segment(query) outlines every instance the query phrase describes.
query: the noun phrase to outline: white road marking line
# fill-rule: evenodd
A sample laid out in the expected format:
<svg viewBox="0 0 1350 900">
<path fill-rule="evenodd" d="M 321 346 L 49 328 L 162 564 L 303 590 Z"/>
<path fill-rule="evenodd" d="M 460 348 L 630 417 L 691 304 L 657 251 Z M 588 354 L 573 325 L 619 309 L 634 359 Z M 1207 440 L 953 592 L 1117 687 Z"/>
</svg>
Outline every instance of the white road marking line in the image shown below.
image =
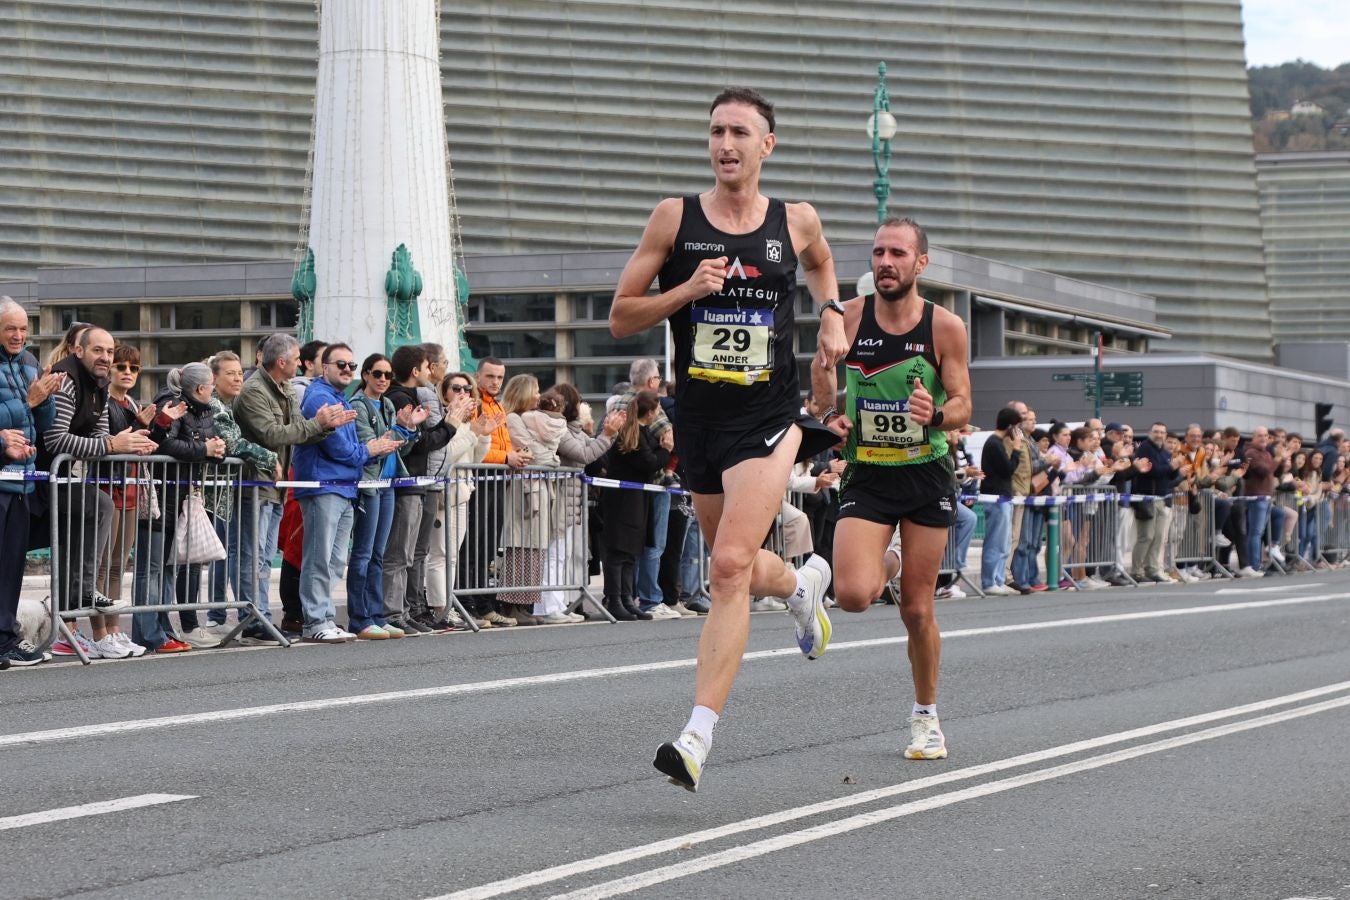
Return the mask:
<svg viewBox="0 0 1350 900">
<path fill-rule="evenodd" d="M 742 833 L 771 827 L 796 820 L 1032 764 L 1043 762 L 1119 743 L 1262 711 L 1280 706 L 1303 702 L 1350 689 L 1350 680 L 1295 693 L 1083 740 L 990 762 L 947 771 L 943 773 L 761 816 L 540 870 L 437 897 L 431 900 L 482 900 L 591 872 Z"/>
<path fill-rule="evenodd" d="M 196 799 L 194 795 L 146 794 L 67 807 L 3 818 L 0 818 L 0 831 L 8 830 L 53 822 L 124 811 L 139 808 L 187 800 Z"/>
<path fill-rule="evenodd" d="M 550 900 L 598 900 L 628 893 L 807 843 L 828 838 L 928 811 L 1042 782 L 1131 760 L 1140 757 L 1316 714 L 1350 705 L 1350 695 L 1241 722 L 1236 722 L 1129 748 L 897 805 L 774 837 L 554 896 Z"/>
<path fill-rule="evenodd" d="M 1222 588 L 1213 592 L 1217 595 L 1250 594 L 1253 593 L 1272 593 L 1290 590 L 1288 586 L 1275 586 L 1271 587 L 1231 588 Z M 1319 587 L 1324 586 L 1324 583 L 1311 583 L 1304 585 L 1299 585 L 1300 589 Z"/>
<path fill-rule="evenodd" d="M 0 749 L 13 747 L 201 724 L 216 724 L 287 713 L 315 711 L 398 702 L 406 700 L 458 696 L 527 687 L 552 686 L 572 682 L 694 667 L 697 659 L 683 659 L 517 677 L 505 679 L 256 706 L 152 718 L 119 721 L 5 735 L 0 735 Z M 943 634 L 944 639 L 1011 633 L 1038 630 L 1326 602 L 1350 598 L 1350 592 L 1312 597 L 1287 598 L 1097 616 L 952 630 Z M 831 644 L 831 653 L 907 643 L 906 635 Z M 799 656 L 799 649 L 794 647 L 745 653 L 744 661 Z"/>
</svg>

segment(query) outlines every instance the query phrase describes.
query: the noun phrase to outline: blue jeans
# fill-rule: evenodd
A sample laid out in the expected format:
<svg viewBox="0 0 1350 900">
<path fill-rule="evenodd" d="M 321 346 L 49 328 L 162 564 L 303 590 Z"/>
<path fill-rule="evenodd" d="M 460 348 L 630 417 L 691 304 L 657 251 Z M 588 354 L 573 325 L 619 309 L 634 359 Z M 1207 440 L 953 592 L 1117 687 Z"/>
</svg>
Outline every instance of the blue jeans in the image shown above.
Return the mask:
<svg viewBox="0 0 1350 900">
<path fill-rule="evenodd" d="M 257 579 L 256 590 L 257 606 L 266 618 L 270 618 L 269 603 L 269 592 L 272 561 L 277 551 L 280 525 L 284 508 L 282 503 L 262 500 L 258 504 L 257 523 L 257 554 L 256 563 Z"/>
<path fill-rule="evenodd" d="M 1247 545 L 1248 565 L 1257 570 L 1263 569 L 1261 550 L 1267 524 L 1271 514 L 1271 499 L 1267 497 L 1248 497 L 1247 502 L 1246 518 L 1247 526 Z M 1281 515 L 1281 525 L 1283 520 Z"/>
<path fill-rule="evenodd" d="M 1047 514 L 1044 507 L 1025 506 L 1023 514 L 1019 543 L 1013 554 L 1012 567 L 1013 582 L 1020 587 L 1029 587 L 1038 582 L 1039 569 L 1037 561 L 1044 535 Z"/>
<path fill-rule="evenodd" d="M 257 512 L 254 499 L 256 495 L 254 490 L 245 487 L 240 504 L 229 521 L 217 518 L 215 522 L 216 532 L 227 548 L 227 560 L 210 564 L 210 601 L 226 602 L 225 587 L 227 580 L 236 601 L 258 604 L 257 554 Z M 224 624 L 227 619 L 227 610 L 209 610 L 209 619 L 214 624 Z M 269 617 L 265 604 L 259 610 L 265 618 Z"/>
<path fill-rule="evenodd" d="M 1318 519 L 1321 508 L 1321 504 L 1302 507 L 1298 528 L 1298 545 L 1299 555 L 1310 562 L 1315 561 L 1319 551 Z"/>
<path fill-rule="evenodd" d="M 384 625 L 383 560 L 395 509 L 395 491 L 390 487 L 359 495 L 352 530 L 352 546 L 347 568 L 347 588 L 348 630 L 357 632 L 372 625 Z"/>
<path fill-rule="evenodd" d="M 299 595 L 304 617 L 303 637 L 310 637 L 335 624 L 335 608 L 331 595 L 332 584 L 339 579 L 347 557 L 348 545 L 354 518 L 354 501 L 336 493 L 323 493 L 298 498 L 304 522 L 303 558 Z"/>
<path fill-rule="evenodd" d="M 652 546 L 645 547 L 637 560 L 636 591 L 641 606 L 650 607 L 663 603 L 664 597 L 658 581 L 660 561 L 665 549 L 671 494 L 663 491 L 659 493 L 652 493 L 649 498 L 649 527 L 653 535 Z"/>
<path fill-rule="evenodd" d="M 1004 573 L 1010 550 L 1011 515 L 1013 507 L 1010 503 L 998 502 L 985 505 L 985 531 L 981 565 L 981 584 L 984 590 L 1004 584 Z"/>
<path fill-rule="evenodd" d="M 965 568 L 968 550 L 971 543 L 977 522 L 977 516 L 970 508 L 958 502 L 956 506 L 956 522 L 953 528 L 956 541 L 956 564 L 959 572 Z"/>
<path fill-rule="evenodd" d="M 134 559 L 133 605 L 157 605 L 173 603 L 175 594 L 172 563 L 165 565 L 166 546 L 172 553 L 172 531 L 166 536 L 164 531 L 151 528 L 148 521 L 140 521 Z M 140 612 L 132 614 L 132 641 L 156 650 L 174 634 L 167 610 L 156 612 Z"/>
</svg>

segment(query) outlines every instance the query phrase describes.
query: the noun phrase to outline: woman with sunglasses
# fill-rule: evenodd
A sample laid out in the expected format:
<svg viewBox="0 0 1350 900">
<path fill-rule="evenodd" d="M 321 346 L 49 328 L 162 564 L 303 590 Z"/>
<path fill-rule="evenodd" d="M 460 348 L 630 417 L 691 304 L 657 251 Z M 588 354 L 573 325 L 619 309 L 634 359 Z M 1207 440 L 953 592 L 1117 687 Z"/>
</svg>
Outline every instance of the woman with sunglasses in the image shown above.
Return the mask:
<svg viewBox="0 0 1350 900">
<path fill-rule="evenodd" d="M 153 485 L 136 485 L 137 465 L 129 462 L 123 472 L 129 483 L 111 489 L 114 511 L 110 541 L 98 573 L 99 591 L 121 603 L 123 577 L 135 543 L 138 515 L 149 517 L 156 508 L 157 502 Z M 129 428 L 147 428 L 157 411 L 153 403 L 142 408 L 130 394 L 137 382 L 141 366 L 137 347 L 120 343 L 115 346 L 111 376 L 108 385 L 109 399 L 107 405 L 109 434 L 117 434 Z M 147 651 L 145 647 L 135 643 L 121 630 L 119 615 L 91 615 L 90 624 L 95 646 L 104 658 L 139 657 Z"/>
<path fill-rule="evenodd" d="M 479 399 L 473 377 L 466 373 L 457 372 L 446 375 L 438 387 L 446 417 L 457 427 L 455 435 L 447 446 L 440 467 L 427 473 L 447 482 L 436 493 L 436 509 L 426 569 L 427 601 L 433 624 L 438 630 L 464 628 L 463 620 L 447 605 L 458 563 L 459 550 L 465 539 L 467 529 L 468 503 L 474 491 L 473 480 L 468 472 L 457 478 L 453 468 L 457 465 L 471 465 L 481 462 L 490 446 L 491 433 L 505 420 L 503 416 L 474 416 Z M 480 628 L 491 628 L 493 624 L 485 620 L 476 620 Z M 459 427 L 468 422 L 468 428 Z M 448 536 L 443 529 L 452 531 Z"/>
<path fill-rule="evenodd" d="M 209 580 L 211 601 L 225 602 L 225 587 L 227 580 L 237 601 L 256 602 L 256 590 L 243 590 L 240 581 L 241 574 L 256 572 L 256 538 L 251 488 L 243 488 L 240 515 L 236 518 L 233 506 L 233 491 L 228 489 L 209 492 L 207 506 L 215 521 L 217 535 L 227 549 L 227 559 L 211 564 Z M 273 474 L 274 479 L 280 480 L 279 462 L 276 453 L 243 437 L 232 410 L 234 400 L 241 392 L 244 380 L 242 362 L 236 353 L 226 350 L 214 355 L 207 361 L 215 378 L 215 394 L 210 401 L 210 410 L 216 432 L 224 440 L 227 456 L 241 459 L 253 467 Z M 208 614 L 211 625 L 207 630 L 216 637 L 223 637 L 234 629 L 226 625 L 228 611 L 214 608 Z M 264 639 L 255 627 L 240 638 L 242 643 L 275 643 L 270 637 Z M 231 477 L 242 477 L 248 468 L 229 470 Z"/>
<path fill-rule="evenodd" d="M 403 458 L 412 448 L 417 428 L 427 417 L 426 409 L 412 408 L 397 412 L 386 394 L 393 380 L 393 365 L 384 354 L 375 353 L 365 358 L 360 370 L 361 389 L 352 397 L 351 404 L 357 413 L 356 426 L 358 439 L 362 444 L 393 431 L 406 441 L 398 451 L 373 460 L 364 468 L 362 476 L 364 482 L 385 481 L 385 486 L 362 486 L 359 491 L 352 531 L 352 546 L 346 574 L 349 624 L 347 630 L 355 634 L 358 640 L 383 640 L 405 637 L 405 631 L 387 620 L 384 615 L 383 560 L 395 509 L 395 493 L 390 480 L 408 475 Z"/>
</svg>

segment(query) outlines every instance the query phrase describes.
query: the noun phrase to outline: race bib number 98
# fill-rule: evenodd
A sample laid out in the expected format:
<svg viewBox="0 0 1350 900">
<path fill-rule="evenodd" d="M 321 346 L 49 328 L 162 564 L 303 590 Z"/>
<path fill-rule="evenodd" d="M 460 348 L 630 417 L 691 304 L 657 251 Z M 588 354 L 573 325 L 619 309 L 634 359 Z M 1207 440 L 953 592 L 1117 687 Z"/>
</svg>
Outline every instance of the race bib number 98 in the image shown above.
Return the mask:
<svg viewBox="0 0 1350 900">
<path fill-rule="evenodd" d="M 859 397 L 857 401 L 855 426 L 858 430 L 858 455 L 860 460 L 880 462 L 909 460 L 925 456 L 931 452 L 928 442 L 928 429 L 911 421 L 908 400 L 889 401 Z"/>
<path fill-rule="evenodd" d="M 692 352 L 689 373 L 691 378 L 708 381 L 747 385 L 769 380 L 773 363 L 773 349 L 772 310 L 696 308 L 690 310 L 693 333 Z"/>
</svg>

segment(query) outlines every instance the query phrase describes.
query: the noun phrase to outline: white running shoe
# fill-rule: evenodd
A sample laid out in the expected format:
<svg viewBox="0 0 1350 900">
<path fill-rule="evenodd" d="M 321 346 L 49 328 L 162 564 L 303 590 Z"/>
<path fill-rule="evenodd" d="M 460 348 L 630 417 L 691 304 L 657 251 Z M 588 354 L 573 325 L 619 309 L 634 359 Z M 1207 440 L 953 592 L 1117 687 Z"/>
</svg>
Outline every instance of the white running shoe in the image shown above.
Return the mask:
<svg viewBox="0 0 1350 900">
<path fill-rule="evenodd" d="M 1244 578 L 1255 578 L 1264 577 L 1264 573 L 1256 570 L 1250 566 L 1244 566 L 1237 572 L 1238 576 Z"/>
<path fill-rule="evenodd" d="M 778 612 L 783 611 L 789 608 L 787 604 L 774 598 L 766 597 L 753 599 L 750 603 L 750 612 Z M 659 618 L 664 618 L 664 616 L 659 616 Z"/>
<path fill-rule="evenodd" d="M 354 639 L 356 637 L 332 624 L 329 624 L 313 635 L 302 637 L 302 642 L 309 643 L 338 644 L 348 642 L 348 636 Z"/>
<path fill-rule="evenodd" d="M 681 618 L 680 614 L 670 606 L 664 603 L 660 603 L 647 610 L 652 616 L 653 620 L 668 620 Z"/>
<path fill-rule="evenodd" d="M 1285 554 L 1278 543 L 1272 543 L 1269 547 L 1269 551 L 1270 557 L 1278 563 L 1282 565 L 1286 562 Z"/>
<path fill-rule="evenodd" d="M 1105 589 L 1111 587 L 1109 583 L 1094 576 L 1090 576 L 1085 580 L 1086 586 L 1089 590 L 1096 590 Z"/>
<path fill-rule="evenodd" d="M 203 627 L 200 626 L 183 634 L 181 640 L 196 649 L 209 649 L 218 647 L 221 643 L 221 639 Z"/>
<path fill-rule="evenodd" d="M 656 752 L 652 765 L 667 776 L 670 783 L 682 787 L 691 792 L 696 792 L 709 748 L 700 735 L 694 731 L 686 730 L 675 741 L 662 744 Z"/>
<path fill-rule="evenodd" d="M 942 759 L 948 756 L 945 744 L 945 737 L 942 733 L 937 715 L 917 715 L 909 718 L 911 740 L 904 752 L 905 759 L 922 760 Z"/>
<path fill-rule="evenodd" d="M 1014 589 L 1004 584 L 1001 584 L 990 587 L 983 588 L 983 592 L 987 595 L 1004 596 L 1020 595 L 1020 591 Z"/>
<path fill-rule="evenodd" d="M 122 631 L 112 633 L 112 637 L 116 639 L 121 645 L 127 649 L 133 658 L 138 658 L 142 656 L 147 652 L 147 648 L 134 642 Z"/>
<path fill-rule="evenodd" d="M 795 621 L 795 635 L 799 649 L 809 659 L 818 659 L 825 651 L 832 635 L 832 627 L 823 601 L 831 578 L 831 570 L 829 565 L 820 555 L 812 554 L 798 571 L 799 580 L 805 585 L 798 588 L 787 609 Z"/>
<path fill-rule="evenodd" d="M 119 659 L 126 658 L 132 655 L 131 650 L 127 648 L 118 641 L 113 634 L 108 634 L 103 638 L 92 643 L 102 658 L 111 659 Z"/>
</svg>

